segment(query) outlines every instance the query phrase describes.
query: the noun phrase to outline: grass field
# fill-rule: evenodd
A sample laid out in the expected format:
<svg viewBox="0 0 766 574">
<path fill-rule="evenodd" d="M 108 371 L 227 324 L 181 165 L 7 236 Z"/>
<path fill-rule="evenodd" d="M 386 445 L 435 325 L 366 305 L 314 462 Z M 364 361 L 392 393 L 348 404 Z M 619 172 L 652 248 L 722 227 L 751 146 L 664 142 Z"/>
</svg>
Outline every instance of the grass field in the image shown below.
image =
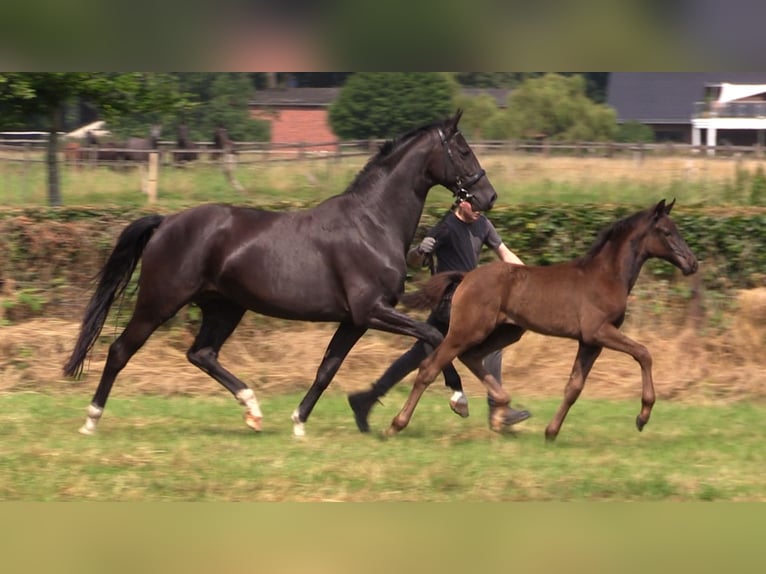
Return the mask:
<svg viewBox="0 0 766 574">
<path fill-rule="evenodd" d="M 382 439 L 381 432 L 404 401 L 405 387 L 395 389 L 371 414 L 372 434 L 359 435 L 343 394 L 328 390 L 307 425 L 308 437 L 294 439 L 289 415 L 300 399 L 300 394 L 261 395 L 266 429 L 257 435 L 242 424 L 240 407 L 222 391 L 222 397 L 121 397 L 115 391 L 95 437 L 78 435 L 88 398 L 70 394 L 9 393 L 0 396 L 0 501 L 647 501 L 766 501 L 766 452 L 761 444 L 766 430 L 766 406 L 742 402 L 719 406 L 700 406 L 659 401 L 648 427 L 640 434 L 633 425 L 639 402 L 582 398 L 573 408 L 556 443 L 546 444 L 542 433 L 559 400 L 539 399 L 524 403 L 535 415 L 512 434 L 498 435 L 487 430 L 483 398 L 472 398 L 473 416 L 462 420 L 450 413 L 444 392 L 427 392 L 408 428 L 394 438 Z"/>
<path fill-rule="evenodd" d="M 562 203 L 611 203 L 644 207 L 647 203 L 666 197 L 677 198 L 679 205 L 737 205 L 749 203 L 749 182 L 759 169 L 764 170 L 766 159 L 729 157 L 647 156 L 640 159 L 628 157 L 545 157 L 535 154 L 492 152 L 478 155 L 499 195 L 498 205 Z M 344 191 L 369 158 L 365 155 L 340 159 L 320 159 L 277 162 L 256 161 L 252 158 L 237 165 L 231 173 L 244 191 L 235 191 L 220 166 L 214 163 L 201 163 L 185 168 L 164 165 L 159 172 L 157 209 L 174 210 L 203 202 L 220 201 L 237 203 L 272 205 L 279 202 L 311 203 Z M 114 205 L 135 207 L 147 205 L 147 198 L 141 191 L 141 172 L 135 167 L 117 170 L 102 166 L 79 168 L 61 163 L 61 190 L 65 205 Z M 47 206 L 46 170 L 44 162 L 28 163 L 4 161 L 0 156 L 0 205 L 18 207 Z M 450 199 L 445 189 L 441 188 L 429 194 L 429 201 L 448 206 Z"/>
</svg>

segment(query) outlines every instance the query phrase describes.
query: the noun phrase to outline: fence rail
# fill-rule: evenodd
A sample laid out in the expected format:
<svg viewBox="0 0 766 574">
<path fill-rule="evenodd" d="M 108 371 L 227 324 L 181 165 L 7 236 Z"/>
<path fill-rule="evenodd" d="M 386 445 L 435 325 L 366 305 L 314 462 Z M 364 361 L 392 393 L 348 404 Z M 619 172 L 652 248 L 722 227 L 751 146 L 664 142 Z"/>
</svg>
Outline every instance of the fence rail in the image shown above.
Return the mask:
<svg viewBox="0 0 766 574">
<path fill-rule="evenodd" d="M 720 145 L 713 148 L 706 146 L 671 142 L 661 143 L 573 142 L 503 140 L 477 140 L 470 143 L 476 154 L 497 153 L 513 153 L 549 156 L 596 157 L 689 156 L 712 155 L 727 157 L 764 158 L 766 149 L 761 145 L 745 146 Z M 311 159 L 337 159 L 372 155 L 385 140 L 364 140 L 336 141 L 305 143 L 234 142 L 234 152 L 238 157 L 238 163 L 252 163 L 264 161 L 287 161 Z M 44 156 L 46 144 L 45 140 L 4 140 L 0 137 L 0 160 L 31 162 L 46 161 Z M 173 141 L 160 141 L 158 149 L 162 164 L 172 163 L 185 154 L 197 152 L 200 162 L 215 160 L 221 151 L 215 148 L 213 142 L 199 141 L 195 149 L 178 148 Z M 64 141 L 59 147 L 60 159 L 65 160 L 77 151 L 86 163 L 110 165 L 113 161 L 96 159 L 95 152 L 140 152 L 144 151 L 119 147 L 66 147 L 72 143 Z"/>
</svg>

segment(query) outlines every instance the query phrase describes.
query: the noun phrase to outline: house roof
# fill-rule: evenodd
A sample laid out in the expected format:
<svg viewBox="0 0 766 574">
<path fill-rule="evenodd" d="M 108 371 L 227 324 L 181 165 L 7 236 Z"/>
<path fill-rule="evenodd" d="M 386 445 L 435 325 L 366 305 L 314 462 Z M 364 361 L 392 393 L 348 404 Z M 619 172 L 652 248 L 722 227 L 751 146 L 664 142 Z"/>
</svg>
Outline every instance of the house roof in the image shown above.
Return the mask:
<svg viewBox="0 0 766 574">
<path fill-rule="evenodd" d="M 725 83 L 742 84 L 766 84 L 766 72 L 651 72 L 617 73 L 610 73 L 607 91 L 607 103 L 617 111 L 618 122 L 633 121 L 650 124 L 690 124 L 694 111 L 694 104 L 704 100 L 706 86 Z"/>
<path fill-rule="evenodd" d="M 338 97 L 341 87 L 323 87 L 319 88 L 291 87 L 285 88 L 276 88 L 257 90 L 255 96 L 250 102 L 250 106 L 261 107 L 327 107 Z"/>
</svg>

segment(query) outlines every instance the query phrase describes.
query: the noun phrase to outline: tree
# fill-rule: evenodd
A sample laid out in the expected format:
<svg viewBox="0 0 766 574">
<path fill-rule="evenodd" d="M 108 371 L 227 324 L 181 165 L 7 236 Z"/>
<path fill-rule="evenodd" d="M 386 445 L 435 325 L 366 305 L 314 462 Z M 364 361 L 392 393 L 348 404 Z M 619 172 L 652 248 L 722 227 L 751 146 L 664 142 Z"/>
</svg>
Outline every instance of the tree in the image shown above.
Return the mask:
<svg viewBox="0 0 766 574">
<path fill-rule="evenodd" d="M 649 126 L 640 122 L 633 120 L 631 120 L 619 125 L 615 137 L 615 141 L 623 143 L 648 143 L 654 141 L 654 132 Z"/>
<path fill-rule="evenodd" d="M 585 79 L 580 75 L 547 74 L 542 77 L 527 79 L 509 95 L 508 118 L 507 125 L 509 129 L 508 137 L 516 139 L 533 138 L 548 138 L 556 140 L 577 141 L 595 141 L 612 139 L 617 127 L 615 110 L 605 105 L 595 103 L 587 97 Z"/>
<path fill-rule="evenodd" d="M 476 96 L 470 96 L 462 94 L 458 94 L 454 99 L 456 107 L 464 111 L 461 121 L 461 130 L 470 138 L 486 138 L 491 126 L 496 119 L 499 109 L 494 98 L 490 94 L 483 93 Z"/>
<path fill-rule="evenodd" d="M 452 105 L 453 85 L 448 77 L 441 73 L 361 72 L 350 76 L 341 90 L 339 97 L 329 108 L 329 120 L 334 133 L 341 139 L 390 138 L 431 121 L 441 119 L 453 112 Z"/>
<path fill-rule="evenodd" d="M 254 94 L 254 88 L 257 83 L 256 75 L 248 73 L 211 73 L 189 72 L 176 74 L 179 84 L 179 91 L 184 94 L 185 107 L 172 117 L 166 117 L 163 123 L 168 133 L 173 132 L 181 121 L 186 123 L 192 139 L 209 140 L 217 127 L 225 127 L 233 140 L 264 141 L 269 139 L 269 122 L 250 118 L 249 104 Z"/>
<path fill-rule="evenodd" d="M 57 161 L 58 135 L 63 127 L 64 112 L 67 105 L 78 99 L 86 100 L 98 108 L 106 119 L 128 111 L 138 113 L 159 113 L 178 104 L 182 97 L 173 89 L 174 81 L 168 74 L 145 73 L 1 73 L 0 79 L 0 121 L 27 121 L 42 117 L 49 132 L 46 155 L 48 174 L 48 197 L 50 206 L 60 206 L 62 202 Z"/>
</svg>

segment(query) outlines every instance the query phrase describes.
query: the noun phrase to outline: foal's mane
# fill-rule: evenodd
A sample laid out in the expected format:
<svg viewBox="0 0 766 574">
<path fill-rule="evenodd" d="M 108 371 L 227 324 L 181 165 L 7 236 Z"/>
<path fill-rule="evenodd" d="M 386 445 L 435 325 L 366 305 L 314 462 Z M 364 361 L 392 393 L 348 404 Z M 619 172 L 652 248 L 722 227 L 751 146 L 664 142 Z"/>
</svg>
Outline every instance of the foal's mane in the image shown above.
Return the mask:
<svg viewBox="0 0 766 574">
<path fill-rule="evenodd" d="M 581 262 L 586 262 L 596 256 L 604 247 L 609 242 L 622 240 L 624 236 L 629 235 L 636 227 L 641 219 L 645 218 L 650 210 L 644 210 L 633 214 L 615 222 L 601 231 L 585 256 L 581 258 Z"/>
<path fill-rule="evenodd" d="M 443 124 L 440 120 L 429 124 L 415 128 L 393 139 L 387 140 L 380 144 L 378 151 L 357 174 L 347 188 L 345 193 L 350 193 L 356 190 L 367 176 L 377 168 L 381 166 L 409 141 L 417 136 Z"/>
</svg>

